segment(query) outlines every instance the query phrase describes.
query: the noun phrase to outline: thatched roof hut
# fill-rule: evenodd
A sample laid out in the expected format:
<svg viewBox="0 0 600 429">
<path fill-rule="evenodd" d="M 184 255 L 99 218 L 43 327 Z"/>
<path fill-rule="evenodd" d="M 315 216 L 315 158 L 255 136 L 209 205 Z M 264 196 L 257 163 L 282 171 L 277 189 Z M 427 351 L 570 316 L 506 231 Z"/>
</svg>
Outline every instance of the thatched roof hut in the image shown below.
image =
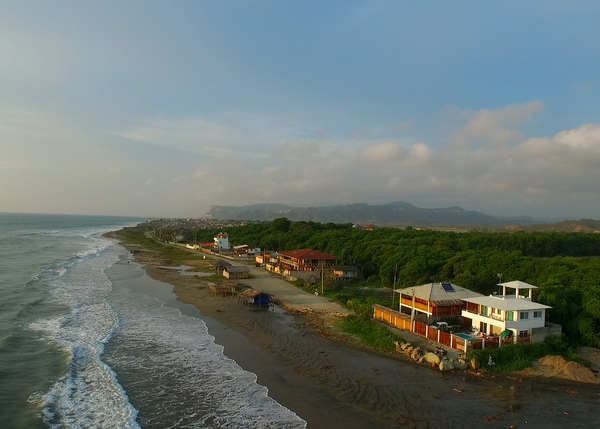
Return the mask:
<svg viewBox="0 0 600 429">
<path fill-rule="evenodd" d="M 238 291 L 238 284 L 230 282 L 224 282 L 226 283 L 211 284 L 209 287 L 209 292 L 214 295 L 227 296 L 235 295 Z"/>
<path fill-rule="evenodd" d="M 225 267 L 229 267 L 233 265 L 230 262 L 220 259 L 214 263 L 214 269 L 218 272 L 222 272 Z"/>
</svg>

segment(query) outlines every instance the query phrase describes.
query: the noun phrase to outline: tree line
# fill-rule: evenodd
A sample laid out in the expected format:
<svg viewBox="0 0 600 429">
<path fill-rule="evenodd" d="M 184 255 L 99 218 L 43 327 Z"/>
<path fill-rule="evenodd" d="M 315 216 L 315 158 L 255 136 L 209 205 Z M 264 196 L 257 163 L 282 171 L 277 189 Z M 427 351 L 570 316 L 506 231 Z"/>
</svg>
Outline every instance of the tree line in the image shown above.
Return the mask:
<svg viewBox="0 0 600 429">
<path fill-rule="evenodd" d="M 354 265 L 363 271 L 366 281 L 360 286 L 391 287 L 395 283 L 398 288 L 434 282 L 447 281 L 483 294 L 490 294 L 499 290 L 497 283 L 514 280 L 520 280 L 538 286 L 534 291 L 534 300 L 554 307 L 548 313 L 549 320 L 562 325 L 569 338 L 589 346 L 600 347 L 600 234 L 583 233 L 537 232 L 491 233 L 474 231 L 462 233 L 427 230 L 380 228 L 369 231 L 348 224 L 320 223 L 308 221 L 292 222 L 284 217 L 272 221 L 251 223 L 227 230 L 230 242 L 276 251 L 310 248 L 333 255 L 338 265 Z M 196 242 L 211 241 L 219 229 L 190 231 Z"/>
</svg>

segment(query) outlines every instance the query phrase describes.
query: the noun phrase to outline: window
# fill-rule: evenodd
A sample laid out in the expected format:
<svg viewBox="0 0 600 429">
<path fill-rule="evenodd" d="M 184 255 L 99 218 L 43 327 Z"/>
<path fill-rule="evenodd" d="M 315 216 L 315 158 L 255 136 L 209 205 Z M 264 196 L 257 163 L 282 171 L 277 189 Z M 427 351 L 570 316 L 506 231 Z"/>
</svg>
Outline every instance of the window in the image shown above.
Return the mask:
<svg viewBox="0 0 600 429">
<path fill-rule="evenodd" d="M 528 331 L 526 330 L 521 330 L 523 331 L 519 331 L 519 338 L 527 338 L 528 336 Z"/>
<path fill-rule="evenodd" d="M 529 312 L 520 312 L 519 318 L 520 320 L 524 320 L 529 318 Z"/>
<path fill-rule="evenodd" d="M 506 321 L 514 321 L 514 311 L 506 311 Z"/>
<path fill-rule="evenodd" d="M 541 318 L 542 316 L 542 311 L 534 311 L 534 318 Z"/>
<path fill-rule="evenodd" d="M 501 315 L 501 309 L 497 308 L 495 308 L 494 311 L 495 314 L 500 315 Z"/>
</svg>

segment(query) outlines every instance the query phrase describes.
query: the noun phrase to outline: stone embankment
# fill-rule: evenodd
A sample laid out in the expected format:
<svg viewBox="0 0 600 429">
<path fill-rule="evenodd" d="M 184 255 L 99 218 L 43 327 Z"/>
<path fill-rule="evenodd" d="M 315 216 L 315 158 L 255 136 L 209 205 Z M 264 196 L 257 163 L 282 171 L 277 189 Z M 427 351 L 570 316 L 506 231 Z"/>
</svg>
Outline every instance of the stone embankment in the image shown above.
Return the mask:
<svg viewBox="0 0 600 429">
<path fill-rule="evenodd" d="M 426 350 L 420 347 L 414 347 L 409 343 L 401 343 L 395 341 L 396 351 L 409 357 L 417 363 L 427 365 L 435 369 L 445 372 L 445 371 L 466 370 L 470 368 L 471 364 L 467 361 L 466 356 L 462 355 L 455 359 L 451 359 Z"/>
</svg>

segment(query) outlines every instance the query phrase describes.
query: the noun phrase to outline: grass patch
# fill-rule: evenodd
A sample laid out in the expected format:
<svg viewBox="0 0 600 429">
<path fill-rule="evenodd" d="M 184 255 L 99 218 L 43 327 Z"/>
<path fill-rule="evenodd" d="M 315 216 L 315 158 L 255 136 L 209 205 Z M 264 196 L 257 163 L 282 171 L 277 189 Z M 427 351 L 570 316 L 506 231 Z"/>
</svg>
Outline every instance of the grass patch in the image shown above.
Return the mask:
<svg viewBox="0 0 600 429">
<path fill-rule="evenodd" d="M 208 272 L 212 267 L 212 263 L 201 254 L 195 254 L 179 246 L 157 241 L 147 235 L 146 230 L 141 226 L 135 226 L 137 227 L 125 228 L 109 234 L 117 239 L 125 246 L 134 251 L 136 247 L 138 247 L 159 253 L 164 260 L 165 265 L 177 266 L 182 265 L 192 266 L 195 271 L 203 271 Z"/>
<path fill-rule="evenodd" d="M 345 333 L 358 338 L 367 345 L 379 351 L 389 352 L 393 352 L 395 348 L 394 342 L 405 342 L 402 338 L 390 332 L 387 328 L 376 323 L 372 320 L 357 316 L 351 316 L 342 319 L 338 322 L 341 330 Z"/>
</svg>

